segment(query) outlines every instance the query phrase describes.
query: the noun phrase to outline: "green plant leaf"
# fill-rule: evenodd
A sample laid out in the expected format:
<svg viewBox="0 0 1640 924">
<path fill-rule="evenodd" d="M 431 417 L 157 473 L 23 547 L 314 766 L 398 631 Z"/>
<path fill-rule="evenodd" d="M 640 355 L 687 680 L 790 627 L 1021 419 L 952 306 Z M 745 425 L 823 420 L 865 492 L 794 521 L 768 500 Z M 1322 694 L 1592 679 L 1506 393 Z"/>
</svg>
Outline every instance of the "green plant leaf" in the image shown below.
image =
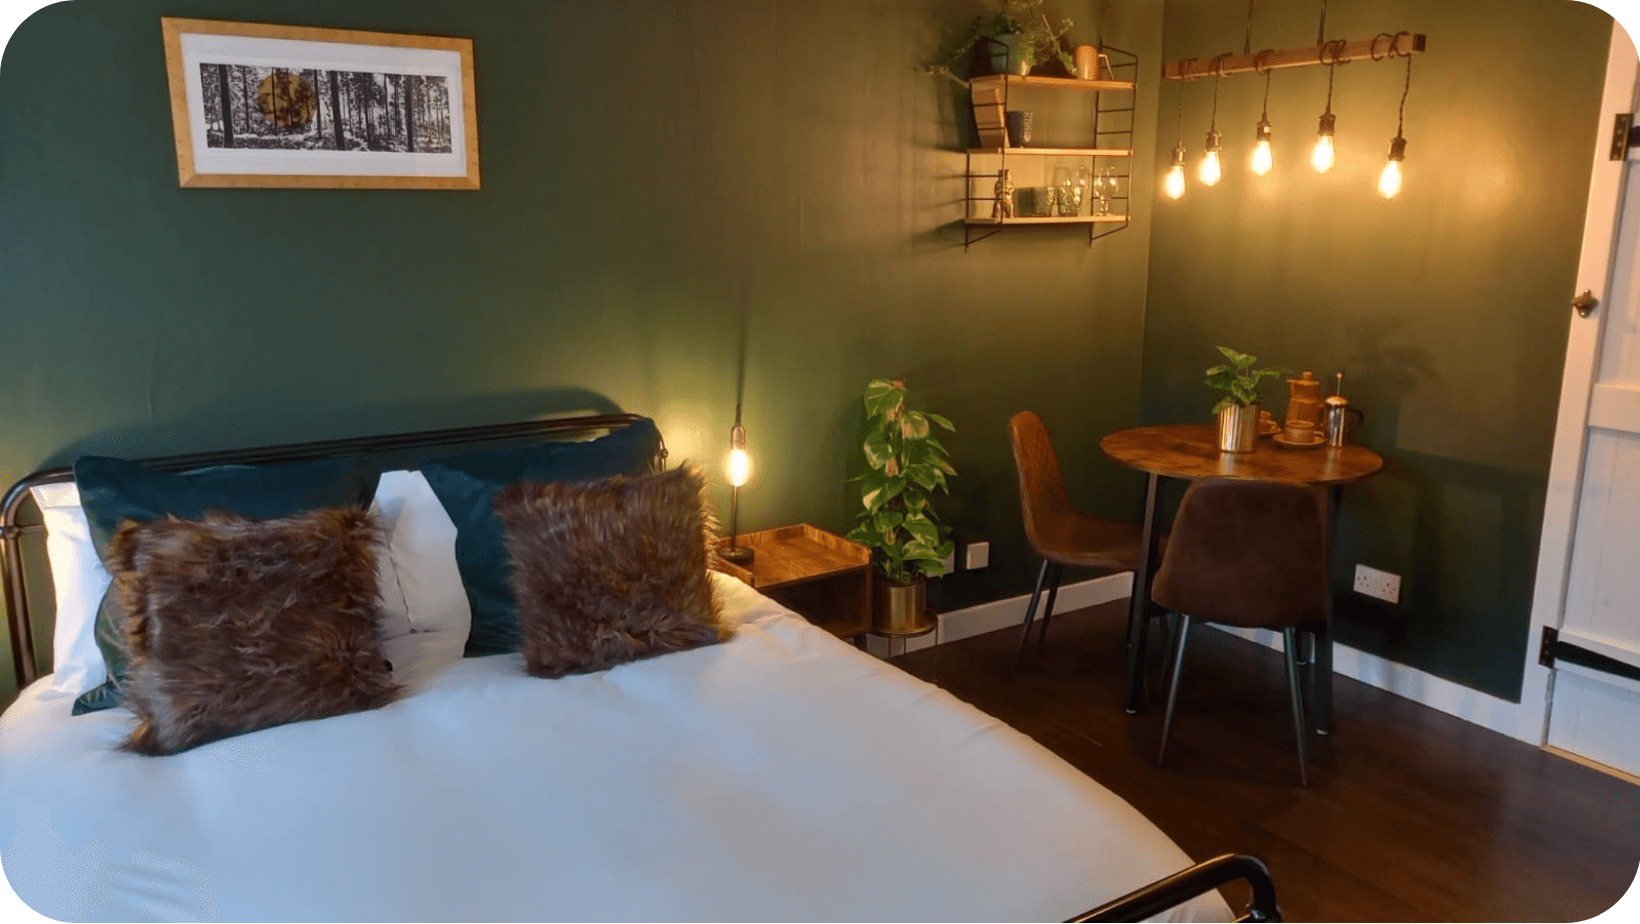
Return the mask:
<svg viewBox="0 0 1640 924">
<path fill-rule="evenodd" d="M 906 474 L 908 479 L 928 490 L 932 490 L 937 486 L 940 473 L 936 467 L 930 464 L 909 465 Z"/>
<path fill-rule="evenodd" d="M 869 465 L 874 469 L 880 470 L 885 468 L 894 455 L 890 442 L 878 434 L 871 434 L 863 445 L 865 456 Z"/>
<path fill-rule="evenodd" d="M 949 431 L 954 432 L 955 430 L 954 424 L 949 420 L 940 415 L 929 413 L 926 415 L 929 420 Z"/>
<path fill-rule="evenodd" d="M 921 559 L 916 564 L 917 569 L 923 574 L 929 577 L 939 577 L 946 573 L 943 560 L 937 560 Z"/>
<path fill-rule="evenodd" d="M 877 530 L 886 534 L 900 526 L 907 520 L 904 513 L 892 510 L 881 510 L 874 515 L 873 524 Z"/>
<path fill-rule="evenodd" d="M 901 434 L 906 440 L 927 438 L 929 434 L 929 426 L 927 418 L 920 412 L 910 411 L 901 420 Z"/>
<path fill-rule="evenodd" d="M 902 518 L 904 529 L 916 540 L 928 543 L 931 546 L 936 546 L 940 539 L 938 527 L 925 517 L 915 516 Z"/>
<path fill-rule="evenodd" d="M 877 379 L 868 384 L 864 398 L 867 415 L 874 418 L 886 417 L 892 410 L 903 403 L 904 389 L 895 387 L 888 379 Z"/>
</svg>

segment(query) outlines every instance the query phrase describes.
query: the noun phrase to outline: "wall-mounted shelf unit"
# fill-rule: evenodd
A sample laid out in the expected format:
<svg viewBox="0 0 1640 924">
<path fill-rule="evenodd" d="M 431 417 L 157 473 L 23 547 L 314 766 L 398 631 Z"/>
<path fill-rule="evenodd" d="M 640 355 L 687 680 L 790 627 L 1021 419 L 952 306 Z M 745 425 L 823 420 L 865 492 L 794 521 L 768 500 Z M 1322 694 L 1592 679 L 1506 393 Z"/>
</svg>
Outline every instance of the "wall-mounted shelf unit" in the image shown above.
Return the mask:
<svg viewBox="0 0 1640 924">
<path fill-rule="evenodd" d="M 1099 60 L 1109 62 L 1105 73 L 1111 79 L 1087 79 L 1039 76 L 993 75 L 972 78 L 968 83 L 980 145 L 966 150 L 964 240 L 966 248 L 1009 227 L 1028 225 L 1086 225 L 1089 243 L 1129 225 L 1135 81 L 1117 76 L 1137 77 L 1138 61 L 1136 54 L 1101 44 Z M 1016 147 L 1009 144 L 1006 128 L 1006 111 L 1021 98 L 1018 93 L 1074 92 L 1091 94 L 1092 145 L 1087 147 Z M 996 184 L 1004 169 L 1009 169 L 1017 197 L 1019 188 L 1057 188 L 1054 174 L 1069 175 L 1076 168 L 1086 169 L 1089 179 L 1111 171 L 1118 187 L 1105 196 L 1110 213 L 1096 214 L 1098 200 L 1090 184 L 1074 214 L 1065 214 L 1064 204 L 1056 199 L 1050 214 L 995 216 Z M 1106 105 L 1110 93 L 1124 94 L 1124 105 Z M 1054 160 L 1072 159 L 1075 168 L 1058 165 Z"/>
</svg>

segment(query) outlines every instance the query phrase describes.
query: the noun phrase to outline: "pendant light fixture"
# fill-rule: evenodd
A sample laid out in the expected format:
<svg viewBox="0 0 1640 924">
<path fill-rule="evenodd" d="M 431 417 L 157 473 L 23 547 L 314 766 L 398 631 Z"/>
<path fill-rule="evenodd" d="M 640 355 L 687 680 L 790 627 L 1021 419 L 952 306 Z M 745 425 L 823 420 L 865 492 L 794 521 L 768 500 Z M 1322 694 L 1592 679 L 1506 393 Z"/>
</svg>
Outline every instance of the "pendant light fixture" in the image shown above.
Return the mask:
<svg viewBox="0 0 1640 924">
<path fill-rule="evenodd" d="M 1271 72 L 1265 62 L 1268 51 L 1259 54 L 1255 59 L 1255 68 L 1261 71 L 1266 77 L 1263 107 L 1260 121 L 1256 124 L 1255 145 L 1250 165 L 1254 174 L 1263 177 L 1272 169 L 1273 161 L 1271 146 L 1271 124 L 1268 119 L 1268 101 Z"/>
<path fill-rule="evenodd" d="M 1169 198 L 1175 200 L 1181 198 L 1185 191 L 1184 167 L 1186 152 L 1182 142 L 1182 101 L 1184 86 L 1181 82 L 1178 100 L 1178 141 L 1172 153 L 1172 162 L 1163 184 L 1164 191 Z"/>
<path fill-rule="evenodd" d="M 1270 141 L 1270 123 L 1268 119 L 1268 101 L 1271 71 L 1267 62 L 1272 49 L 1266 49 L 1253 56 L 1253 69 L 1266 77 L 1261 118 L 1255 128 L 1255 145 L 1250 166 L 1255 175 L 1262 177 L 1268 173 L 1273 165 Z M 1244 56 L 1251 54 L 1251 36 L 1255 0 L 1249 0 L 1244 37 Z M 1222 76 L 1222 64 L 1219 70 Z"/>
<path fill-rule="evenodd" d="M 1323 56 L 1330 54 L 1328 91 L 1325 112 L 1320 116 L 1316 143 L 1312 151 L 1311 164 L 1320 173 L 1324 174 L 1333 166 L 1335 158 L 1334 144 L 1335 124 L 1335 117 L 1331 110 L 1331 100 L 1338 57 L 1344 44 L 1343 40 L 1323 44 Z"/>
<path fill-rule="evenodd" d="M 1399 193 L 1402 183 L 1401 164 L 1405 157 L 1406 141 L 1403 135 L 1405 101 L 1410 90 L 1411 54 L 1406 54 L 1406 78 L 1398 116 L 1397 134 L 1391 142 L 1387 160 L 1379 179 L 1378 186 L 1379 193 L 1386 199 L 1392 199 Z M 1395 52 L 1395 46 L 1400 37 L 1399 33 L 1391 41 L 1391 53 Z"/>
<path fill-rule="evenodd" d="M 1199 170 L 1199 178 L 1203 184 L 1210 187 L 1216 185 L 1222 177 L 1221 150 L 1221 134 L 1216 129 L 1216 114 L 1219 86 L 1222 79 L 1222 61 L 1228 55 L 1220 55 L 1213 60 L 1213 67 L 1215 75 L 1214 92 L 1209 132 L 1206 136 L 1204 155 Z"/>
</svg>

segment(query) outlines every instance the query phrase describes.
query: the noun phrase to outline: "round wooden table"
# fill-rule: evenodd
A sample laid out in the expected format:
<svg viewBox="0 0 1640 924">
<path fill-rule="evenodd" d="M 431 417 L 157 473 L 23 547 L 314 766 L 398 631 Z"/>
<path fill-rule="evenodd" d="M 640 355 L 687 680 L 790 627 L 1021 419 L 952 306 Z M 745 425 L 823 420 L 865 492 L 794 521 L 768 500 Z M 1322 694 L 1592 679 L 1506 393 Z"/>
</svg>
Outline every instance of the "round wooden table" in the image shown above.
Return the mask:
<svg viewBox="0 0 1640 924">
<path fill-rule="evenodd" d="M 1179 424 L 1131 428 L 1111 433 L 1101 440 L 1101 449 L 1114 461 L 1149 474 L 1139 564 L 1135 577 L 1129 618 L 1127 712 L 1136 713 L 1144 703 L 1146 634 L 1153 608 L 1148 595 L 1158 562 L 1156 524 L 1161 478 L 1187 479 L 1218 476 L 1282 479 L 1326 487 L 1329 501 L 1324 511 L 1329 545 L 1342 486 L 1372 476 L 1384 468 L 1380 454 L 1359 445 L 1300 450 L 1282 448 L 1266 437 L 1258 440 L 1254 452 L 1230 453 L 1217 450 L 1217 424 Z M 1314 655 L 1308 659 L 1317 732 L 1330 734 L 1332 715 L 1332 593 L 1327 594 L 1325 627 L 1310 640 Z"/>
</svg>

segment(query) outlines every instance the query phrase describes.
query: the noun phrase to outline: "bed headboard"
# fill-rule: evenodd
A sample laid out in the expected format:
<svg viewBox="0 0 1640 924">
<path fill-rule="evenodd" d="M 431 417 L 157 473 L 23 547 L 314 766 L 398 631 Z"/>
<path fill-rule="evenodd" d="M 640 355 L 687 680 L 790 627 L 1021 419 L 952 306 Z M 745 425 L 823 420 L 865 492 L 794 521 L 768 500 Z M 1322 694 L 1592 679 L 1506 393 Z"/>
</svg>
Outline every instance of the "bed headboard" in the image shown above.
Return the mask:
<svg viewBox="0 0 1640 924">
<path fill-rule="evenodd" d="M 144 464 L 167 471 L 183 471 L 212 465 L 278 463 L 339 456 L 404 457 L 425 450 L 481 444 L 567 438 L 620 428 L 643 418 L 634 414 L 562 417 L 503 424 L 404 433 L 171 456 L 141 460 Z M 44 531 L 41 525 L 21 525 L 17 519 L 32 486 L 73 481 L 72 469 L 65 467 L 34 472 L 13 484 L 0 504 L 0 585 L 9 615 L 11 653 L 19 690 L 40 675 L 34 656 L 34 625 L 27 588 L 21 539 L 25 534 Z M 663 466 L 667 452 L 662 444 L 653 465 L 657 471 Z"/>
</svg>

